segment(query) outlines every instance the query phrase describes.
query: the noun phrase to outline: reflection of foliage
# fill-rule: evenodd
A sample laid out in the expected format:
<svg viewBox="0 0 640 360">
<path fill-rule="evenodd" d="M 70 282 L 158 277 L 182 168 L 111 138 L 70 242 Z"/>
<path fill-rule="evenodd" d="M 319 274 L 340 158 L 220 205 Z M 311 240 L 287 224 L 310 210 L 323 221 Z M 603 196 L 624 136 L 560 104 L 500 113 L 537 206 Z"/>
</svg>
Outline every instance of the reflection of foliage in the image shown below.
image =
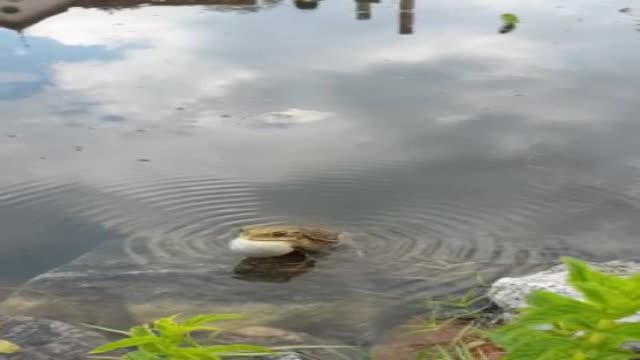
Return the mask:
<svg viewBox="0 0 640 360">
<path fill-rule="evenodd" d="M 506 14 L 502 14 L 501 17 L 502 21 L 506 24 L 510 24 L 515 25 L 519 23 L 519 19 L 516 15 L 509 13 L 504 13 Z"/>
<path fill-rule="evenodd" d="M 508 351 L 504 360 L 531 360 L 554 359 L 589 360 L 628 360 L 636 358 L 634 350 L 625 348 L 630 342 L 640 342 L 640 323 L 619 321 L 640 311 L 640 275 L 624 278 L 596 271 L 583 262 L 566 257 L 563 261 L 569 270 L 568 282 L 584 296 L 584 301 L 571 298 L 547 291 L 538 291 L 531 294 L 528 299 L 529 307 L 523 310 L 523 315 L 514 322 L 497 329 L 491 333 L 491 339 Z"/>
<path fill-rule="evenodd" d="M 318 0 L 294 0 L 295 7 L 302 10 L 312 10 L 317 8 L 318 6 Z"/>
<path fill-rule="evenodd" d="M 516 26 L 519 22 L 519 18 L 515 15 L 510 13 L 505 13 L 501 15 L 501 19 L 503 23 L 503 24 L 500 29 L 499 32 L 503 34 L 508 33 L 514 30 L 515 30 Z"/>
<path fill-rule="evenodd" d="M 625 8 L 618 9 L 620 13 L 632 16 L 635 18 L 636 25 L 637 27 L 636 28 L 639 32 L 640 30 L 640 18 L 636 15 L 634 13 L 633 9 L 628 7 L 625 7 Z"/>
</svg>

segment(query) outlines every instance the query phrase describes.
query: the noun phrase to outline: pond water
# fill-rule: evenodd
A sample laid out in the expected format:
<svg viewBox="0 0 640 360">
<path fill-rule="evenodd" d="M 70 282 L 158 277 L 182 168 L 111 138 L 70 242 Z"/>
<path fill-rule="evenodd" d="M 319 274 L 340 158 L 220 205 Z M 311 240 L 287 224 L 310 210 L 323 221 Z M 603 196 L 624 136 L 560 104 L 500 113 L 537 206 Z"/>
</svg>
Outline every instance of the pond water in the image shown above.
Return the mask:
<svg viewBox="0 0 640 360">
<path fill-rule="evenodd" d="M 284 315 L 297 304 L 385 303 L 363 316 L 373 319 L 394 305 L 457 293 L 499 277 L 545 267 L 566 254 L 596 261 L 640 256 L 640 152 L 637 96 L 640 90 L 638 16 L 627 1 L 526 0 L 512 3 L 490 0 L 444 1 L 222 1 L 160 2 L 87 0 L 25 29 L 22 34 L 0 29 L 0 283 L 9 299 L 18 286 L 81 294 L 88 287 L 102 294 L 72 316 L 54 307 L 34 311 L 52 316 L 110 323 L 91 317 L 109 301 L 133 313 L 131 303 L 162 302 L 159 312 L 173 313 L 166 303 L 281 304 Z M 322 223 L 355 232 L 359 252 L 339 251 L 312 263 L 281 264 L 247 273 L 237 269 L 243 259 L 226 248 L 241 226 L 260 223 Z M 377 319 L 337 330 L 334 320 L 344 315 L 336 305 L 302 330 L 328 335 L 364 326 L 385 328 Z M 510 33 L 500 34 L 500 13 L 515 12 L 522 21 Z M 24 282 L 58 267 L 55 275 Z"/>
</svg>

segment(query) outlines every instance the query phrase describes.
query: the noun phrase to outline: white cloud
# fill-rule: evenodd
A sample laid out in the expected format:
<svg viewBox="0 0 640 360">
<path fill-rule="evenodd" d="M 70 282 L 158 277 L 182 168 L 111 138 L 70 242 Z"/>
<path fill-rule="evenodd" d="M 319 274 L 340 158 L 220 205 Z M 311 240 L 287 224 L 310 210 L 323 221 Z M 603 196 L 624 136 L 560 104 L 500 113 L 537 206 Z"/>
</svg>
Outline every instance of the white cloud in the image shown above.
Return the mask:
<svg viewBox="0 0 640 360">
<path fill-rule="evenodd" d="M 122 61 L 100 61 L 60 64 L 55 66 L 53 76 L 58 87 L 63 90 L 75 93 L 89 101 L 96 104 L 94 110 L 98 112 L 120 116 L 131 122 L 137 122 L 141 124 L 166 121 L 176 116 L 176 108 L 196 104 L 204 99 L 223 96 L 230 88 L 239 83 L 256 80 L 260 75 L 251 69 L 227 63 L 207 61 L 196 57 L 183 57 L 179 66 L 167 65 L 163 60 L 170 56 L 164 48 L 149 48 L 142 50 L 129 50 Z"/>
<path fill-rule="evenodd" d="M 90 142 L 85 154 L 108 153 L 94 170 L 84 175 L 102 179 L 140 171 L 141 165 L 135 162 L 136 157 L 153 159 L 144 169 L 160 169 L 172 174 L 205 172 L 212 168 L 221 169 L 213 162 L 227 162 L 236 174 L 249 178 L 263 177 L 282 178 L 299 168 L 296 164 L 318 171 L 351 163 L 358 157 L 388 161 L 401 161 L 413 158 L 424 162 L 437 153 L 439 144 L 427 144 L 416 149 L 406 145 L 414 136 L 421 139 L 430 126 L 455 127 L 478 119 L 479 108 L 488 103 L 496 113 L 513 114 L 514 121 L 522 122 L 519 130 L 504 135 L 494 146 L 495 151 L 508 154 L 523 152 L 549 134 L 526 135 L 528 130 L 547 123 L 591 122 L 603 121 L 606 110 L 594 111 L 593 106 L 562 106 L 552 109 L 557 92 L 566 94 L 565 81 L 547 81 L 563 64 L 567 50 L 524 36 L 501 36 L 493 29 L 482 32 L 455 23 L 445 24 L 436 31 L 420 31 L 409 37 L 364 34 L 362 30 L 348 31 L 327 41 L 307 41 L 312 36 L 322 36 L 317 29 L 303 28 L 294 45 L 288 36 L 274 36 L 267 51 L 275 57 L 264 63 L 252 46 L 257 40 L 250 28 L 237 29 L 236 37 L 222 38 L 223 25 L 214 21 L 206 29 L 195 23 L 201 15 L 192 8 L 161 7 L 119 11 L 115 16 L 99 10 L 76 10 L 47 20 L 28 30 L 31 35 L 45 36 L 71 46 L 103 45 L 121 57 L 111 59 L 58 63 L 52 67 L 53 85 L 32 98 L 10 104 L 5 108 L 20 114 L 22 124 L 33 122 L 71 121 L 89 125 L 101 122 L 100 115 L 111 115 L 124 118 L 108 135 L 94 135 L 87 141 L 81 133 L 70 135 L 69 144 Z M 410 124 L 415 131 L 396 131 L 391 123 L 368 121 L 367 109 L 358 108 L 348 117 L 326 100 L 333 94 L 322 94 L 344 84 L 329 83 L 300 85 L 326 106 L 311 106 L 288 102 L 294 90 L 278 88 L 278 77 L 294 75 L 305 81 L 327 71 L 331 81 L 346 81 L 330 73 L 362 74 L 388 63 L 420 66 L 426 72 L 440 72 L 440 67 L 458 59 L 472 66 L 452 66 L 458 77 L 449 89 L 467 86 L 427 111 L 430 122 Z M 273 86 L 282 97 L 272 103 L 254 98 L 255 94 L 234 94 L 234 108 L 244 110 L 230 118 L 222 117 L 227 95 L 242 85 L 251 90 L 251 84 L 262 85 L 258 93 Z M 509 95 L 503 86 L 485 87 L 485 80 L 498 81 L 516 78 L 526 80 L 546 79 L 541 83 L 522 81 L 536 86 L 523 92 L 539 92 L 535 100 Z M 95 165 L 77 161 L 78 154 L 67 153 L 63 160 L 47 159 L 52 169 L 78 169 Z M 90 113 L 51 114 L 51 108 L 75 103 L 89 104 Z M 161 130 L 147 135 L 130 135 L 135 128 L 149 126 Z M 417 79 L 406 79 L 406 85 L 418 87 Z M 237 48 L 242 52 L 242 62 L 234 61 Z M 222 15 L 209 11 L 205 16 L 210 20 Z M 264 131 L 264 127 L 286 128 L 286 131 Z M 339 99 L 338 106 L 348 106 L 349 99 Z M 52 145 L 51 152 L 68 151 L 68 147 L 60 149 Z M 473 69 L 475 63 L 483 66 L 481 70 Z"/>
<path fill-rule="evenodd" d="M 211 59 L 206 52 L 220 43 L 215 33 L 203 32 L 192 24 L 200 15 L 190 7 L 160 7 L 117 11 L 117 17 L 101 10 L 72 10 L 63 15 L 46 20 L 30 29 L 30 35 L 49 37 L 66 45 L 77 46 L 100 45 L 111 49 L 116 58 L 78 62 L 62 62 L 52 66 L 52 77 L 56 87 L 46 91 L 64 92 L 67 97 L 73 97 L 75 101 L 94 104 L 93 112 L 111 115 L 139 124 L 166 122 L 175 119 L 175 107 L 186 107 L 213 98 L 222 96 L 237 84 L 258 79 L 260 75 L 258 71 L 220 59 Z M 195 117 L 199 114 L 188 114 Z"/>
</svg>

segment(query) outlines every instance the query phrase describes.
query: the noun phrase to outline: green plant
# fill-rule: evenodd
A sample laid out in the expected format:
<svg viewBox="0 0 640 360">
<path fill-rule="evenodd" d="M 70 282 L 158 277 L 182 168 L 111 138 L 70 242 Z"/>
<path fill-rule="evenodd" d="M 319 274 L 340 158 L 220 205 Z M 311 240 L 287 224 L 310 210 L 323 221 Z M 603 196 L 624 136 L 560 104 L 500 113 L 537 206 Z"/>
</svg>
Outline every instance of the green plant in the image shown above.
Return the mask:
<svg viewBox="0 0 640 360">
<path fill-rule="evenodd" d="M 195 331 L 220 332 L 220 328 L 204 325 L 215 321 L 240 319 L 244 317 L 236 314 L 207 314 L 191 317 L 180 322 L 176 321 L 177 315 L 159 319 L 149 324 L 132 327 L 128 333 L 115 330 L 105 329 L 125 335 L 128 337 L 101 346 L 91 351 L 90 354 L 97 354 L 130 348 L 136 348 L 136 350 L 129 352 L 122 356 L 114 357 L 93 357 L 103 359 L 142 360 L 220 360 L 225 357 L 238 356 L 249 356 L 273 354 L 272 350 L 262 347 L 244 344 L 220 345 L 204 346 L 195 341 L 191 335 Z"/>
<path fill-rule="evenodd" d="M 404 327 L 415 329 L 407 334 L 433 331 L 459 322 L 463 322 L 473 326 L 483 321 L 486 314 L 483 312 L 487 309 L 488 305 L 475 305 L 486 299 L 486 295 L 478 295 L 477 289 L 473 288 L 462 295 L 443 300 L 427 300 L 426 303 L 431 310 L 429 314 L 425 314 L 421 322 L 414 325 L 408 325 Z"/>
<path fill-rule="evenodd" d="M 531 294 L 527 300 L 529 306 L 522 310 L 522 314 L 512 323 L 500 327 L 490 332 L 489 337 L 508 352 L 504 360 L 554 360 L 558 359 L 577 360 L 627 360 L 638 358 L 638 354 L 625 347 L 627 343 L 640 340 L 640 323 L 618 321 L 640 311 L 640 275 L 621 277 L 597 271 L 581 261 L 570 258 L 561 259 L 569 270 L 568 283 L 583 295 L 584 301 L 578 300 L 546 291 L 538 291 Z"/>
<path fill-rule="evenodd" d="M 424 334 L 424 345 L 420 345 L 420 339 L 410 345 L 416 352 L 414 360 L 488 360 L 488 355 L 497 352 L 501 352 L 486 339 L 484 329 L 490 325 L 487 320 L 491 318 L 484 312 L 489 305 L 482 305 L 487 296 L 478 294 L 477 289 L 473 288 L 460 296 L 441 300 L 430 300 L 426 302 L 432 310 L 430 314 L 426 314 L 421 320 L 409 325 L 402 326 L 411 330 L 405 334 L 409 335 Z"/>
</svg>

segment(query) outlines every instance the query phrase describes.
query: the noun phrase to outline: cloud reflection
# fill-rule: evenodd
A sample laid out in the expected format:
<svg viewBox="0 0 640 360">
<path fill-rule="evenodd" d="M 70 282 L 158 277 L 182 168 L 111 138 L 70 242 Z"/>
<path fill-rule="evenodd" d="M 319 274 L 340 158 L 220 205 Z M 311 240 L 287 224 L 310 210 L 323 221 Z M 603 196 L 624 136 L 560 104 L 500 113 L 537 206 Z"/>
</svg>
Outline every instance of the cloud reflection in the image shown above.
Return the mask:
<svg viewBox="0 0 640 360">
<path fill-rule="evenodd" d="M 292 8 L 284 7 L 242 16 L 188 7 L 145 7 L 111 13 L 88 9 L 76 9 L 32 27 L 27 34 L 63 45 L 65 50 L 86 49 L 91 56 L 77 60 L 60 59 L 37 68 L 46 75 L 36 90 L 20 95 L 29 98 L 4 105 L 24 132 L 48 134 L 43 128 L 64 134 L 57 139 L 30 145 L 56 152 L 61 140 L 79 144 L 86 135 L 94 147 L 111 150 L 105 162 L 121 171 L 119 163 L 128 157 L 155 159 L 148 165 L 170 173 L 175 165 L 187 173 L 207 169 L 220 162 L 244 176 L 271 176 L 280 179 L 301 164 L 316 169 L 345 166 L 361 159 L 374 159 L 378 162 L 413 161 L 426 162 L 470 154 L 477 156 L 522 156 L 540 143 L 571 144 L 573 136 L 584 133 L 583 123 L 595 128 L 620 118 L 612 115 L 622 110 L 614 100 L 585 103 L 584 97 L 597 99 L 597 92 L 584 91 L 577 97 L 572 89 L 585 89 L 592 74 L 577 78 L 570 71 L 576 68 L 577 53 L 601 51 L 580 46 L 581 38 L 570 48 L 561 49 L 536 34 L 504 37 L 495 33 L 495 24 L 485 28 L 482 22 L 447 22 L 440 20 L 454 5 L 438 7 L 416 3 L 421 30 L 410 37 L 389 36 L 387 27 L 363 27 L 357 22 L 337 22 L 333 28 L 318 28 L 316 23 L 335 19 L 342 5 L 327 1 L 318 15 L 307 22 L 289 22 Z M 77 127 L 111 129 L 109 136 L 76 134 L 54 124 Z M 494 11 L 481 10 L 481 0 L 464 19 L 489 15 Z M 88 158 L 85 162 L 69 161 L 67 165 L 77 168 L 91 167 Z M 380 15 L 385 24 L 397 19 Z M 285 131 L 264 132 L 275 127 Z M 93 154 L 88 145 L 85 154 Z"/>
</svg>

